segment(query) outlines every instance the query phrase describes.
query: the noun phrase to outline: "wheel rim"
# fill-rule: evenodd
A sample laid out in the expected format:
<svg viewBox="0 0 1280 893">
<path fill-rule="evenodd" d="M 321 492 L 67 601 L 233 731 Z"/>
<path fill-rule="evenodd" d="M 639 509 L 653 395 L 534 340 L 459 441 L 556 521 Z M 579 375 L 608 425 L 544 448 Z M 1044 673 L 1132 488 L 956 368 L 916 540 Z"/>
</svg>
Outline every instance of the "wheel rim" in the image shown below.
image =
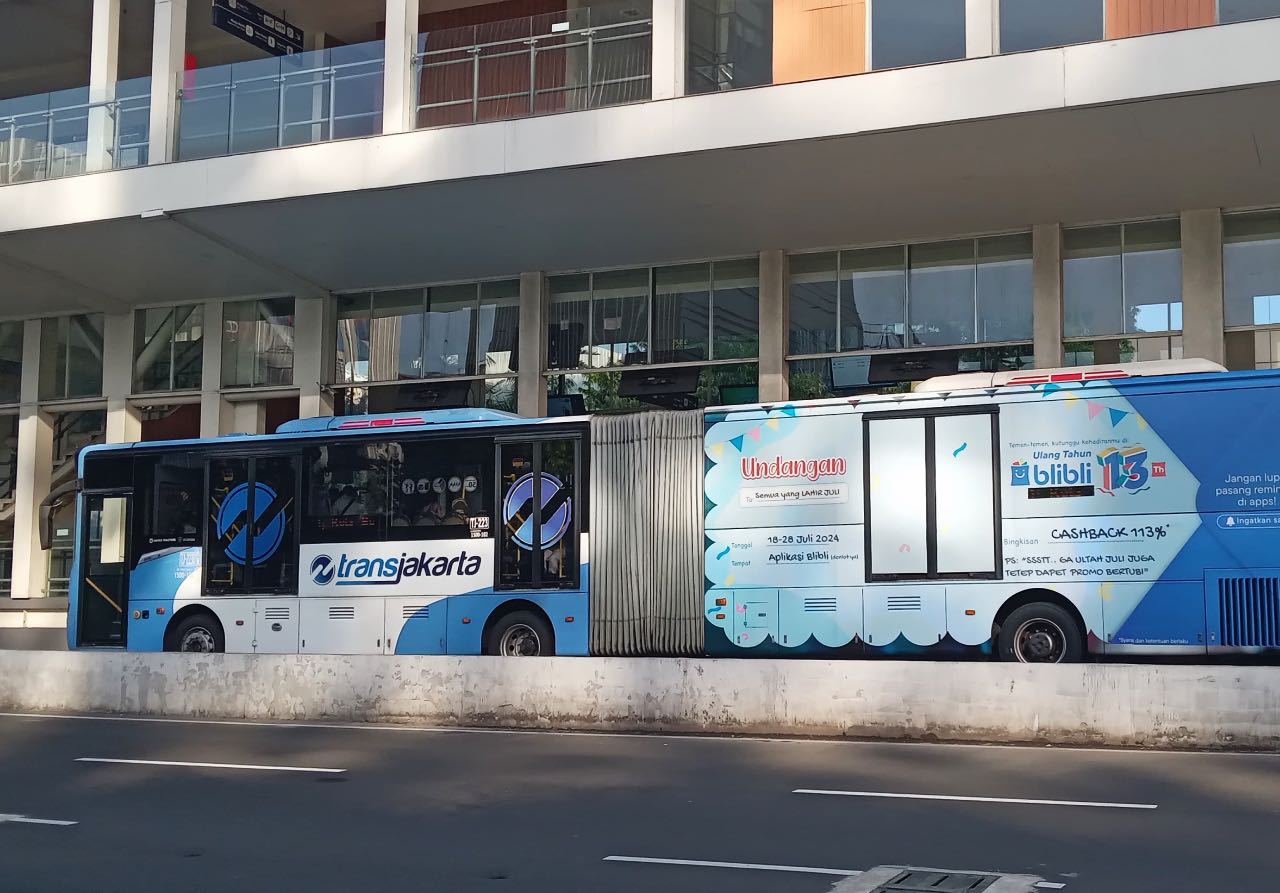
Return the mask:
<svg viewBox="0 0 1280 893">
<path fill-rule="evenodd" d="M 515 624 L 504 632 L 499 642 L 499 652 L 501 656 L 539 656 L 541 652 L 541 644 L 537 631 L 527 624 Z"/>
<path fill-rule="evenodd" d="M 216 650 L 216 639 L 211 631 L 203 627 L 193 627 L 186 632 L 180 640 L 180 652 L 211 653 Z"/>
<path fill-rule="evenodd" d="M 1034 618 L 1026 621 L 1018 627 L 1014 637 L 1014 652 L 1018 661 L 1028 663 L 1057 663 L 1062 661 L 1066 652 L 1066 636 L 1062 628 L 1053 621 L 1043 618 Z"/>
</svg>

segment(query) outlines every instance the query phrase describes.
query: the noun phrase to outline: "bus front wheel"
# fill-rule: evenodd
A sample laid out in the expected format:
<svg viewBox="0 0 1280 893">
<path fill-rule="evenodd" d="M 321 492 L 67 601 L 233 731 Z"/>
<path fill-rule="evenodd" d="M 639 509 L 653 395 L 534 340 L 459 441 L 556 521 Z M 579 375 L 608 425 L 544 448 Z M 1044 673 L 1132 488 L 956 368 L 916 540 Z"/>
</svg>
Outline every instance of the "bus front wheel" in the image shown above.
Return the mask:
<svg viewBox="0 0 1280 893">
<path fill-rule="evenodd" d="M 180 620 L 169 633 L 166 650 L 177 652 L 204 653 L 219 653 L 224 651 L 225 645 L 221 626 L 213 615 L 201 612 L 190 614 Z"/>
<path fill-rule="evenodd" d="M 1066 610 L 1055 604 L 1039 602 L 1021 606 L 1013 611 L 1005 620 L 1001 627 L 998 641 L 1000 658 L 1006 661 L 1029 663 L 1060 663 L 1081 661 L 1084 651 L 1084 640 L 1078 624 Z"/>
<path fill-rule="evenodd" d="M 485 644 L 486 654 L 508 657 L 554 656 L 554 633 L 546 619 L 537 613 L 522 610 L 507 614 L 496 622 L 490 631 Z"/>
</svg>

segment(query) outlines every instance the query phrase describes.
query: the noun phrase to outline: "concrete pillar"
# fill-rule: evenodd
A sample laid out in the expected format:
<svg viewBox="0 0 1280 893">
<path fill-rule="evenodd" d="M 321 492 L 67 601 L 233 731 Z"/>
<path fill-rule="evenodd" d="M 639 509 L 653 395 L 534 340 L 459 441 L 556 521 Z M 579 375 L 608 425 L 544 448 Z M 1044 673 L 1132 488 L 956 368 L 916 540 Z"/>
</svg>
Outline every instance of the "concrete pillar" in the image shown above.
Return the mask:
<svg viewBox="0 0 1280 893">
<path fill-rule="evenodd" d="M 89 96 L 90 107 L 88 122 L 86 169 L 90 171 L 108 170 L 112 167 L 112 154 L 115 143 L 115 120 L 113 111 L 107 104 L 114 100 L 118 75 L 118 59 L 121 0 L 94 0 L 91 33 Z"/>
<path fill-rule="evenodd" d="M 129 443 L 141 440 L 141 413 L 129 400 L 133 383 L 133 313 L 105 314 L 103 336 L 103 395 L 107 401 L 105 438 L 107 443 Z"/>
<path fill-rule="evenodd" d="M 209 300 L 202 305 L 202 319 L 203 323 L 200 427 L 200 438 L 215 437 L 231 431 L 232 419 L 231 407 L 221 395 L 223 320 L 223 302 L 219 300 Z"/>
<path fill-rule="evenodd" d="M 383 111 L 383 134 L 406 132 L 414 129 L 416 123 L 417 87 L 413 74 L 415 69 L 414 58 L 417 46 L 419 7 L 419 0 L 386 0 L 386 20 Z"/>
<path fill-rule="evenodd" d="M 653 100 L 668 99 L 683 96 L 685 92 L 686 58 L 686 0 L 654 0 L 652 8 L 652 32 L 651 95 Z"/>
<path fill-rule="evenodd" d="M 299 388 L 299 418 L 334 415 L 332 393 L 328 386 L 332 381 L 334 365 L 334 327 L 332 323 L 335 302 L 330 298 L 299 298 L 295 299 L 295 329 L 294 382 Z"/>
<path fill-rule="evenodd" d="M 1063 335 L 1062 229 L 1059 223 L 1033 226 L 1033 349 L 1035 366 L 1039 368 L 1058 368 L 1064 364 Z"/>
<path fill-rule="evenodd" d="M 1220 363 L 1225 361 L 1223 264 L 1223 226 L 1220 208 L 1181 212 L 1183 328 L 1183 356 L 1201 358 Z"/>
<path fill-rule="evenodd" d="M 184 68 L 187 12 L 187 0 L 155 0 L 153 27 L 153 39 L 149 145 L 149 164 L 157 164 L 175 160 L 176 153 L 178 110 L 177 106 L 180 78 Z"/>
<path fill-rule="evenodd" d="M 540 272 L 520 274 L 520 302 L 518 340 L 517 408 L 520 415 L 527 417 L 541 417 L 547 413 L 547 385 L 542 373 L 546 365 L 546 336 L 548 313 L 548 293 L 545 276 Z"/>
<path fill-rule="evenodd" d="M 989 56 L 999 54 L 999 8 L 1000 0 L 966 0 L 966 56 L 970 58 Z"/>
<path fill-rule="evenodd" d="M 764 404 L 789 400 L 789 377 L 786 357 L 789 340 L 789 258 L 783 250 L 769 250 L 760 252 L 759 329 L 759 398 Z"/>
<path fill-rule="evenodd" d="M 265 402 L 257 400 L 245 400 L 231 403 L 231 433 L 240 434 L 260 434 L 265 432 Z"/>
<path fill-rule="evenodd" d="M 13 598 L 39 597 L 45 594 L 48 568 L 47 559 L 40 547 L 38 533 L 39 503 L 49 493 L 53 462 L 53 422 L 51 417 L 40 412 L 38 405 L 40 364 L 33 360 L 40 355 L 41 320 L 27 320 L 24 325 L 23 356 L 21 371 L 17 461 L 14 489 L 14 532 L 11 592 Z"/>
</svg>

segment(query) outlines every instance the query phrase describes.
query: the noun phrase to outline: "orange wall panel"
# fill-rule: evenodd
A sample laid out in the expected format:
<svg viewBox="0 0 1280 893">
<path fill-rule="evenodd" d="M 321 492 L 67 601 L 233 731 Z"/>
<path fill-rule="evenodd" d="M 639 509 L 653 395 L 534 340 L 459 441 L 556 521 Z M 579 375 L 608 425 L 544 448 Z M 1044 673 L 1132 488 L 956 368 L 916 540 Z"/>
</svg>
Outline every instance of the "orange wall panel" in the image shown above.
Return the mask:
<svg viewBox="0 0 1280 893">
<path fill-rule="evenodd" d="M 1110 39 L 1121 38 L 1211 25 L 1215 23 L 1215 0 L 1107 0 L 1106 21 L 1106 37 Z"/>
<path fill-rule="evenodd" d="M 866 71 L 866 0 L 774 0 L 773 83 L 786 83 L 859 73 Z"/>
</svg>

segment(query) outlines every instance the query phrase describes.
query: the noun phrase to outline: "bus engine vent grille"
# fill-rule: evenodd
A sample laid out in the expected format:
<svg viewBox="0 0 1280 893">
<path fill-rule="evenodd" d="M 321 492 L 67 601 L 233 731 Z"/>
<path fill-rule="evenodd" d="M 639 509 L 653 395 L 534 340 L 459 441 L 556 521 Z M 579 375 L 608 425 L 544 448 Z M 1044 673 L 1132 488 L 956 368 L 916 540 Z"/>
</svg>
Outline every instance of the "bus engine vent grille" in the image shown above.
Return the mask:
<svg viewBox="0 0 1280 893">
<path fill-rule="evenodd" d="M 805 598 L 803 602 L 803 611 L 811 613 L 833 613 L 837 612 L 837 598 L 833 596 L 829 597 L 815 597 Z"/>
<path fill-rule="evenodd" d="M 402 607 L 402 619 L 409 619 L 415 616 L 420 612 L 424 618 L 429 617 L 429 607 L 420 605 L 406 605 Z"/>
<path fill-rule="evenodd" d="M 355 620 L 355 606 L 331 606 L 328 610 L 328 616 L 330 620 Z"/>
<path fill-rule="evenodd" d="M 889 611 L 921 611 L 923 607 L 922 599 L 920 595 L 896 595 L 890 594 L 887 597 L 886 608 Z"/>
<path fill-rule="evenodd" d="M 1280 578 L 1276 577 L 1220 577 L 1218 581 L 1218 593 L 1221 629 L 1220 644 L 1225 646 L 1244 647 L 1280 647 Z"/>
<path fill-rule="evenodd" d="M 268 621 L 286 621 L 290 619 L 290 608 L 286 607 L 268 607 L 264 609 L 264 619 Z"/>
</svg>

